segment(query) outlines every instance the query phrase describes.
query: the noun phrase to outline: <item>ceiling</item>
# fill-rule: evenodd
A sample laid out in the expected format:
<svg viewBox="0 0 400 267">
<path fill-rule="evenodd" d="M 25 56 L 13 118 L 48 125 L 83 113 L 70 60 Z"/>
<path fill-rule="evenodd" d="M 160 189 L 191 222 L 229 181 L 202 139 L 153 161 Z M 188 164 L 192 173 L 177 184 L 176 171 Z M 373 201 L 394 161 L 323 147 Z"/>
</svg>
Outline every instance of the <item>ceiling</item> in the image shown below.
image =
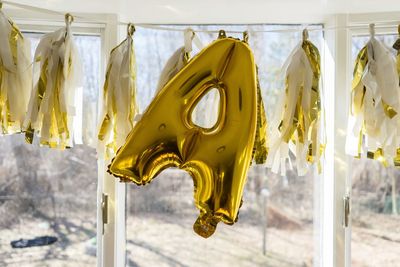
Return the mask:
<svg viewBox="0 0 400 267">
<path fill-rule="evenodd" d="M 65 12 L 100 13 L 114 13 L 119 14 L 122 20 L 138 23 L 239 23 L 287 23 L 302 22 L 306 23 L 321 22 L 330 14 L 341 13 L 353 13 L 386 12 L 400 11 L 400 0 L 196 0 L 84 0 L 7 0 L 14 2 Z"/>
</svg>

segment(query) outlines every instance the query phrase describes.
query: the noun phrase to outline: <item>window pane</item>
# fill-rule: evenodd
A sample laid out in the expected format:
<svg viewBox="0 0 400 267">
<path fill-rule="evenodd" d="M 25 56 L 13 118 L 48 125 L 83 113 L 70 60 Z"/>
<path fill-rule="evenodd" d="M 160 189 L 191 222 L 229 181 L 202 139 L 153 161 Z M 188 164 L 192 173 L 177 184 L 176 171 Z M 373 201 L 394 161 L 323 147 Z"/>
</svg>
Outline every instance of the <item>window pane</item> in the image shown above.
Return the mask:
<svg viewBox="0 0 400 267">
<path fill-rule="evenodd" d="M 317 249 L 314 245 L 314 210 L 318 210 L 313 196 L 318 194 L 318 183 L 313 182 L 321 178 L 312 174 L 298 178 L 295 171 L 289 171 L 286 177 L 272 174 L 263 167 L 255 166 L 250 169 L 241 207 L 238 222 L 231 227 L 220 222 L 214 235 L 207 239 L 197 236 L 193 231 L 192 226 L 198 215 L 193 199 L 193 182 L 191 176 L 185 172 L 175 169 L 169 169 L 162 172 L 151 184 L 141 187 L 128 183 L 127 244 L 127 266 L 194 266 L 312 266 Z M 135 41 L 138 75 L 138 99 L 141 112 L 148 106 L 154 96 L 161 71 L 168 59 L 183 43 L 183 32 L 144 29 L 138 27 L 135 33 Z M 262 33 L 250 34 L 249 41 L 258 65 L 263 97 L 268 118 L 272 117 L 279 93 L 283 88 L 283 81 L 277 78 L 286 59 L 301 39 L 301 29 L 297 32 Z M 293 28 L 290 26 L 278 25 L 234 26 L 190 26 L 194 29 L 227 30 L 264 30 Z M 208 33 L 196 32 L 203 43 L 208 44 L 217 37 L 217 33 Z M 310 31 L 310 38 L 320 49 L 322 42 L 322 32 Z M 204 112 L 199 112 L 200 119 L 206 119 L 209 108 L 204 108 Z M 266 255 L 263 254 L 263 242 L 264 232 L 266 239 Z M 193 55 L 199 51 L 196 47 Z"/>
<path fill-rule="evenodd" d="M 97 183 L 97 166 L 95 150 L 85 145 L 80 145 L 64 151 L 26 144 L 23 135 L 13 135 L 0 138 L 0 209 L 0 266 L 96 266 L 96 211 Z M 100 36 L 86 36 L 80 35 L 75 38 L 83 62 L 84 74 L 84 98 L 87 103 L 96 103 L 99 89 L 99 71 L 101 44 Z M 22 239 L 32 239 L 41 236 L 55 236 L 59 240 L 53 245 L 20 249 L 11 249 L 10 241 Z M 25 36 L 31 40 L 33 53 L 42 34 L 26 33 Z"/>
<path fill-rule="evenodd" d="M 399 189 L 400 177 L 400 173 L 398 169 L 394 168 L 384 168 L 381 163 L 368 159 L 357 160 L 353 158 L 352 165 L 352 247 L 352 266 L 373 267 L 378 266 L 393 267 L 399 265 L 400 238 L 400 218 L 393 208 L 394 199 L 397 203 L 397 207 L 400 207 Z M 358 36 L 352 38 L 352 54 L 354 63 L 359 50 L 369 41 L 369 36 Z M 397 39 L 397 35 L 377 35 L 377 38 L 381 40 L 391 51 L 395 52 L 391 47 Z"/>
</svg>

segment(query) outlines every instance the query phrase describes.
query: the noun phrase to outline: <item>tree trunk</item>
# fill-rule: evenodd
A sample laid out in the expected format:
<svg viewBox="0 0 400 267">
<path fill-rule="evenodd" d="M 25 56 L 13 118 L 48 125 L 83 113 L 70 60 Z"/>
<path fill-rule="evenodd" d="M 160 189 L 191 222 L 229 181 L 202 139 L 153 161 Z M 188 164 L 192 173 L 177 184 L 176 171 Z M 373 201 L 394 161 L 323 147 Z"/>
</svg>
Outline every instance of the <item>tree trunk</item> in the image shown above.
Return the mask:
<svg viewBox="0 0 400 267">
<path fill-rule="evenodd" d="M 397 198 L 396 185 L 396 181 L 397 177 L 396 172 L 394 169 L 392 172 L 392 205 L 392 213 L 393 215 L 397 215 L 398 214 L 397 203 Z"/>
</svg>

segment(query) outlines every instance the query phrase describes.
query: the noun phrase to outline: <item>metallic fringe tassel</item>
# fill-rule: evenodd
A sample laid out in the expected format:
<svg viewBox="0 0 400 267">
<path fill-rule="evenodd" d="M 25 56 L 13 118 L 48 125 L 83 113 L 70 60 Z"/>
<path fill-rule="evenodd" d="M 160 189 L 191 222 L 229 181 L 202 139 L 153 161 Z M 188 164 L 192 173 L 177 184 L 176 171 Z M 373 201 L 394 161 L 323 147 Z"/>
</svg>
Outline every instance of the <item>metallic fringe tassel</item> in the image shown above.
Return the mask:
<svg viewBox="0 0 400 267">
<path fill-rule="evenodd" d="M 257 69 L 257 120 L 256 133 L 254 145 L 253 150 L 253 158 L 256 164 L 261 164 L 265 163 L 268 154 L 267 147 L 267 141 L 266 143 L 267 135 L 267 123 L 265 111 L 262 97 L 258 74 L 258 66 Z"/>
<path fill-rule="evenodd" d="M 28 104 L 30 91 L 32 86 L 31 81 L 32 77 L 31 70 L 30 41 L 23 37 L 17 26 L 8 18 L 7 18 L 0 9 L 0 39 L 2 43 L 0 46 L 0 126 L 2 134 L 9 134 L 18 133 L 23 130 L 23 124 Z"/>
<path fill-rule="evenodd" d="M 399 33 L 399 37 L 396 41 L 393 46 L 394 49 L 397 50 L 397 58 L 396 56 L 397 70 L 399 77 L 400 75 L 400 24 L 398 28 Z"/>
<path fill-rule="evenodd" d="M 34 81 L 35 86 L 31 95 L 27 116 L 25 122 L 26 131 L 25 138 L 28 143 L 32 143 L 35 135 L 40 136 L 40 144 L 54 148 L 58 148 L 62 149 L 71 147 L 74 144 L 82 144 L 82 104 L 81 67 L 77 50 L 73 41 L 73 37 L 69 30 L 69 26 L 43 36 L 35 52 Z"/>
<path fill-rule="evenodd" d="M 397 50 L 396 63 L 397 67 L 397 71 L 399 78 L 400 76 L 400 24 L 398 27 L 399 38 L 398 38 L 393 46 L 394 49 Z M 396 158 L 395 156 L 394 162 L 395 166 L 399 167 L 400 165 L 400 148 L 398 148 L 396 154 Z M 399 80 L 399 88 L 400 86 L 400 78 Z"/>
<path fill-rule="evenodd" d="M 364 48 L 359 52 L 356 61 L 353 75 L 352 90 L 351 113 L 349 121 L 348 133 L 346 143 L 346 151 L 348 154 L 358 158 L 369 158 L 377 160 L 381 162 L 386 166 L 392 166 L 396 164 L 400 139 L 400 126 L 397 115 L 400 110 L 400 96 L 399 79 L 395 60 L 388 49 L 379 41 L 372 37 Z"/>
<path fill-rule="evenodd" d="M 278 173 L 280 169 L 281 176 L 286 174 L 286 161 L 290 163 L 289 148 L 295 156 L 298 176 L 305 175 L 312 164 L 317 163 L 319 171 L 321 170 L 320 163 L 320 159 L 323 153 L 325 147 L 321 119 L 323 115 L 321 111 L 321 98 L 319 85 L 320 79 L 320 56 L 317 48 L 309 40 L 303 40 L 293 51 L 284 66 L 286 71 L 285 88 L 282 98 L 281 113 L 278 113 L 272 121 L 272 133 L 271 135 L 267 161 L 267 166 L 271 168 L 273 172 Z"/>
<path fill-rule="evenodd" d="M 124 142 L 127 136 L 133 127 L 134 119 L 138 111 L 136 100 L 136 66 L 133 39 L 129 36 L 111 51 L 104 85 L 103 98 L 103 113 L 98 138 L 100 140 L 98 149 L 101 155 L 106 148 L 105 155 L 108 158 L 115 156 L 116 151 Z"/>
</svg>

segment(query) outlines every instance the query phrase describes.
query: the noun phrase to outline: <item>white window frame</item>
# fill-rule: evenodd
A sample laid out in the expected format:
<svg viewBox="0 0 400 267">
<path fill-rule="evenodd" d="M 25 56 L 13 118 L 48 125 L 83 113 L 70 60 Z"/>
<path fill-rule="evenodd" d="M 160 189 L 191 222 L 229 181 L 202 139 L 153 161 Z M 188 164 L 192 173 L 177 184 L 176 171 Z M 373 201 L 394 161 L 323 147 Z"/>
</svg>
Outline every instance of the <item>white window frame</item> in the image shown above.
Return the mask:
<svg viewBox="0 0 400 267">
<path fill-rule="evenodd" d="M 314 196 L 319 202 L 320 226 L 317 235 L 318 239 L 315 244 L 319 257 L 313 266 L 334 267 L 351 267 L 351 222 L 348 228 L 343 228 L 343 197 L 347 194 L 351 194 L 350 166 L 350 159 L 344 152 L 348 117 L 351 77 L 351 72 L 353 65 L 351 61 L 351 35 L 358 33 L 368 33 L 368 23 L 387 24 L 389 28 L 377 28 L 376 33 L 395 33 L 394 23 L 399 21 L 400 12 L 385 13 L 353 14 L 348 15 L 340 14 L 328 16 L 321 22 L 327 30 L 324 35 L 325 40 L 322 52 L 322 75 L 325 95 L 324 96 L 326 113 L 327 141 L 323 177 L 320 185 L 319 196 Z M 126 190 L 125 185 L 105 172 L 107 162 L 100 158 L 98 162 L 97 223 L 97 267 L 125 267 L 125 194 Z M 102 85 L 109 52 L 126 36 L 126 26 L 120 26 L 117 14 L 73 14 L 77 16 L 72 26 L 73 33 L 92 34 L 100 35 L 102 40 L 101 66 L 99 96 L 102 96 Z M 64 25 L 64 19 L 61 15 L 43 14 L 31 11 L 16 9 L 9 9 L 4 5 L 4 12 L 14 20 L 22 31 L 47 32 Z M 103 236 L 102 210 L 101 204 L 103 192 L 109 196 L 108 222 Z M 356 31 L 348 28 L 355 25 L 365 27 Z M 309 16 L 299 23 L 305 22 L 316 23 Z M 274 22 L 267 19 L 263 23 L 268 24 Z M 187 20 L 187 24 L 195 23 L 195 17 L 193 21 Z"/>
<path fill-rule="evenodd" d="M 376 34 L 397 34 L 397 27 L 399 22 L 400 12 L 382 12 L 378 13 L 340 14 L 328 18 L 324 24 L 327 29 L 333 28 L 336 30 L 327 30 L 325 36 L 326 48 L 323 76 L 325 80 L 325 94 L 327 106 L 327 136 L 328 142 L 326 156 L 324 182 L 324 235 L 330 238 L 323 238 L 323 257 L 325 261 L 321 266 L 351 267 L 351 213 L 348 227 L 343 227 L 344 213 L 343 198 L 349 195 L 351 201 L 351 190 L 352 186 L 351 175 L 351 158 L 345 154 L 345 147 L 350 101 L 352 74 L 354 63 L 352 59 L 352 37 L 358 35 L 369 35 L 369 23 L 376 23 Z"/>
<path fill-rule="evenodd" d="M 347 127 L 349 100 L 349 95 L 348 86 L 349 82 L 347 72 L 348 47 L 347 15 L 336 15 L 327 19 L 324 24 L 326 29 L 333 29 L 325 31 L 325 40 L 322 76 L 324 80 L 325 105 L 326 113 L 327 146 L 326 148 L 323 181 L 323 205 L 322 245 L 321 262 L 320 266 L 329 267 L 341 267 L 348 266 L 349 253 L 350 227 L 344 228 L 343 225 L 344 210 L 343 205 L 343 199 L 347 191 L 346 187 L 349 174 L 349 159 L 345 153 L 345 146 Z"/>
<path fill-rule="evenodd" d="M 126 241 L 125 230 L 125 193 L 126 189 L 125 184 L 121 183 L 116 179 L 105 171 L 108 164 L 104 159 L 98 158 L 98 165 L 97 215 L 97 266 L 102 267 L 121 267 L 125 266 L 126 251 L 125 246 Z M 74 15 L 86 18 L 90 18 L 90 20 L 76 18 L 72 26 L 73 33 L 92 34 L 100 34 L 102 39 L 101 79 L 99 96 L 102 95 L 102 84 L 104 80 L 105 70 L 109 53 L 125 36 L 127 27 L 119 25 L 118 16 L 109 14 L 74 14 Z M 64 26 L 64 18 L 60 15 L 44 14 L 23 10 L 7 9 L 3 7 L 7 15 L 11 17 L 23 31 L 40 32 L 48 32 Z M 320 238 L 316 242 L 316 254 L 320 253 L 318 263 L 314 266 L 341 266 L 334 264 L 332 245 L 333 241 L 333 234 L 324 234 L 328 228 L 327 225 L 336 225 L 336 222 L 329 221 L 336 217 L 330 216 L 324 216 L 321 221 L 319 233 L 314 233 Z M 315 199 L 319 199 L 323 205 L 319 205 L 321 209 L 320 216 L 322 211 L 331 206 L 332 199 L 325 197 L 334 195 L 329 193 L 331 187 L 326 182 L 327 179 L 323 179 L 319 194 Z M 102 197 L 103 193 L 108 196 L 108 221 L 103 234 Z M 274 24 L 270 21 L 266 21 L 265 24 Z M 188 20 L 187 24 L 193 23 Z M 326 176 L 328 167 L 324 174 Z M 101 102 L 101 96 L 98 100 Z"/>
<path fill-rule="evenodd" d="M 107 164 L 104 159 L 98 158 L 98 165 L 97 213 L 97 266 L 101 267 L 116 266 L 125 266 L 125 184 L 119 183 L 118 180 L 108 175 L 105 171 Z M 99 92 L 99 101 L 101 101 L 105 71 L 108 58 L 111 49 L 119 43 L 120 29 L 117 15 L 111 14 L 94 14 L 74 13 L 75 18 L 71 26 L 73 34 L 98 35 L 101 39 L 100 83 Z M 20 9 L 8 8 L 6 4 L 3 7 L 3 12 L 13 20 L 17 24 L 21 31 L 31 32 L 46 33 L 56 30 L 60 27 L 65 26 L 65 21 L 63 16 L 52 12 L 45 13 Z M 105 226 L 103 235 L 102 194 L 108 195 L 108 222 Z"/>
</svg>

